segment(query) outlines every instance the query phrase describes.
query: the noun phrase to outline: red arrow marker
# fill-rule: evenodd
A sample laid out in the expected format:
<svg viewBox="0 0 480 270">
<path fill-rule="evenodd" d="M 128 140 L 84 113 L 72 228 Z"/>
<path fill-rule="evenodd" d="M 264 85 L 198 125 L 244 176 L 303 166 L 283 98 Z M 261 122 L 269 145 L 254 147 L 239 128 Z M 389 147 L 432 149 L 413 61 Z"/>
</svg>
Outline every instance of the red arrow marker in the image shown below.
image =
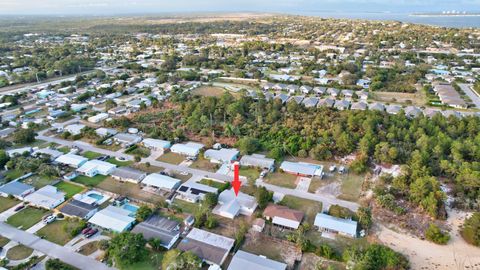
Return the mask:
<svg viewBox="0 0 480 270">
<path fill-rule="evenodd" d="M 231 184 L 234 190 L 236 196 L 238 196 L 238 194 L 240 190 L 241 185 L 241 181 L 239 179 L 239 163 L 237 162 L 235 163 L 234 164 L 234 179 Z"/>
</svg>

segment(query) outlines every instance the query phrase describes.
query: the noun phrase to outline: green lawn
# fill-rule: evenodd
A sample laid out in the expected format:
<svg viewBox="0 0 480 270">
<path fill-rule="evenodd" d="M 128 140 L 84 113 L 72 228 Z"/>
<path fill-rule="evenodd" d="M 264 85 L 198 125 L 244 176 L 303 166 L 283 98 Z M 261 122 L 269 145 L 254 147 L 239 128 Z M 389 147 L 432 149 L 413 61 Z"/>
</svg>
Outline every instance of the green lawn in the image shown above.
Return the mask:
<svg viewBox="0 0 480 270">
<path fill-rule="evenodd" d="M 87 158 L 90 159 L 95 159 L 101 156 L 102 156 L 102 154 L 95 152 L 91 151 L 87 151 L 82 154 L 82 155 Z"/>
<path fill-rule="evenodd" d="M 182 212 L 187 213 L 193 214 L 197 209 L 198 208 L 198 204 L 192 203 L 185 201 L 177 199 L 172 203 L 181 209 L 182 209 Z"/>
<path fill-rule="evenodd" d="M 9 241 L 10 243 L 10 239 L 0 236 L 0 247 L 4 247 Z"/>
<path fill-rule="evenodd" d="M 247 167 L 240 167 L 240 168 L 239 172 L 241 176 L 243 176 L 247 177 L 249 181 L 254 181 L 259 178 L 260 173 L 259 169 Z"/>
<path fill-rule="evenodd" d="M 82 192 L 84 189 L 84 187 L 78 185 L 63 181 L 62 181 L 55 185 L 60 191 L 67 193 L 66 194 L 66 198 L 68 199 L 72 197 L 76 194 Z"/>
<path fill-rule="evenodd" d="M 297 176 L 291 174 L 280 172 L 276 172 L 272 173 L 268 173 L 264 181 L 267 183 L 278 186 L 288 188 L 295 189 L 296 187 L 296 183 Z"/>
<path fill-rule="evenodd" d="M 146 157 L 150 156 L 151 150 L 147 148 L 142 146 L 138 146 L 132 149 L 128 149 L 128 150 L 124 152 L 135 156 Z"/>
<path fill-rule="evenodd" d="M 153 270 L 160 269 L 163 257 L 163 253 L 150 251 L 150 254 L 148 254 L 147 259 L 128 265 L 119 265 L 119 269 L 124 270 Z"/>
<path fill-rule="evenodd" d="M 8 170 L 4 175 L 6 180 L 8 181 L 16 179 L 24 175 L 24 173 L 18 170 L 14 170 L 16 169 L 12 170 Z"/>
<path fill-rule="evenodd" d="M 26 208 L 15 214 L 7 219 L 6 223 L 7 223 L 17 228 L 21 227 L 22 230 L 26 230 L 34 225 L 40 221 L 41 221 L 42 217 L 46 216 L 46 215 L 51 213 L 50 211 L 43 209 L 30 207 L 26 207 Z"/>
<path fill-rule="evenodd" d="M 292 209 L 295 209 L 301 211 L 305 214 L 306 221 L 310 224 L 313 224 L 315 217 L 318 213 L 322 211 L 322 203 L 297 197 L 292 196 L 287 194 L 279 204 L 286 206 Z"/>
<path fill-rule="evenodd" d="M 33 249 L 29 248 L 20 244 L 18 245 L 13 247 L 8 250 L 6 255 L 9 260 L 22 260 L 27 258 L 33 253 Z"/>
<path fill-rule="evenodd" d="M 216 172 L 219 168 L 219 164 L 217 164 L 210 162 L 210 160 L 204 158 L 203 155 L 199 155 L 198 159 L 191 164 L 190 167 L 193 168 L 208 171 L 212 172 Z"/>
<path fill-rule="evenodd" d="M 32 175 L 34 176 L 29 177 L 26 179 L 22 180 L 23 183 L 28 184 L 33 186 L 37 189 L 39 189 L 47 185 L 50 185 L 55 179 L 55 177 L 51 177 L 36 175 Z"/>
<path fill-rule="evenodd" d="M 121 167 L 122 166 L 128 166 L 134 163 L 133 162 L 133 161 L 128 160 L 124 161 L 120 161 L 115 158 L 116 157 L 112 157 L 107 160 L 106 161 L 110 163 L 114 164 Z"/>
<path fill-rule="evenodd" d="M 361 191 L 365 176 L 363 175 L 356 175 L 352 173 L 347 173 L 349 174 L 342 175 L 339 177 L 341 181 L 341 188 L 342 194 L 337 198 L 340 198 L 344 200 L 352 201 L 356 202 L 359 199 Z"/>
<path fill-rule="evenodd" d="M 92 187 L 97 185 L 107 178 L 107 176 L 101 175 L 99 174 L 93 177 L 90 177 L 82 175 L 76 177 L 73 181 L 87 186 Z"/>
<path fill-rule="evenodd" d="M 65 154 L 69 153 L 71 149 L 67 146 L 64 146 L 57 149 L 57 150 Z"/>
<path fill-rule="evenodd" d="M 79 220 L 73 219 L 57 220 L 47 225 L 35 233 L 39 236 L 49 241 L 57 244 L 63 246 L 75 237 L 70 235 L 70 231 L 75 228 L 79 226 Z"/>
<path fill-rule="evenodd" d="M 185 157 L 181 155 L 172 152 L 168 152 L 159 157 L 157 160 L 160 161 L 168 163 L 177 165 L 184 161 L 185 159 Z"/>
<path fill-rule="evenodd" d="M 21 202 L 15 199 L 12 199 L 0 196 L 0 213 L 5 211 L 5 210 L 9 209 L 19 203 Z"/>
<path fill-rule="evenodd" d="M 216 181 L 209 179 L 202 179 L 199 183 L 210 186 L 211 187 L 217 188 L 218 189 L 222 188 L 225 184 L 225 183 L 217 181 Z"/>
</svg>

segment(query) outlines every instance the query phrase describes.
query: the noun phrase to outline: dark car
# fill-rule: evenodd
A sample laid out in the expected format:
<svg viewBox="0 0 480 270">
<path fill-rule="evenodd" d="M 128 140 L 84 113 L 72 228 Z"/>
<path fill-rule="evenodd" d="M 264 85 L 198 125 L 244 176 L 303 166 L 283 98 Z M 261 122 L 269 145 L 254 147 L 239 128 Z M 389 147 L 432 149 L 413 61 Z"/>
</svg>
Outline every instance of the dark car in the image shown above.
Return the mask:
<svg viewBox="0 0 480 270">
<path fill-rule="evenodd" d="M 89 227 L 84 228 L 81 232 L 81 234 L 85 234 L 92 228 Z"/>
<path fill-rule="evenodd" d="M 24 206 L 23 204 L 18 206 L 13 210 L 16 212 L 17 212 L 23 209 L 24 207 L 25 209 L 25 204 Z"/>
<path fill-rule="evenodd" d="M 98 232 L 98 229 L 92 229 L 94 230 L 90 230 L 85 236 L 88 238 L 89 238 L 94 235 Z"/>
<path fill-rule="evenodd" d="M 90 227 L 86 229 L 85 228 L 85 232 L 82 231 L 82 232 L 85 236 L 89 234 L 89 233 L 94 229 Z"/>
</svg>

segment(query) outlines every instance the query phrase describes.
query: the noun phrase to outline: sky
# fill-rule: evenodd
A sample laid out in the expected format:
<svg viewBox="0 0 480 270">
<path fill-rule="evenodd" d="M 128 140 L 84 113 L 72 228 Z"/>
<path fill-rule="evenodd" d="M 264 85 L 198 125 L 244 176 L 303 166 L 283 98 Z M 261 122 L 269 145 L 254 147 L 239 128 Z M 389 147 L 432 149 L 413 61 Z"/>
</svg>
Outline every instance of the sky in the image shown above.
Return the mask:
<svg viewBox="0 0 480 270">
<path fill-rule="evenodd" d="M 157 13 L 202 12 L 215 12 L 222 11 L 235 12 L 242 11 L 265 12 L 310 12 L 325 11 L 348 12 L 388 12 L 399 13 L 422 12 L 437 12 L 445 10 L 455 10 L 475 12 L 480 12 L 480 0 L 132 0 L 4 0 L 0 0 L 0 14 L 7 15 L 89 15 L 153 14 Z"/>
</svg>

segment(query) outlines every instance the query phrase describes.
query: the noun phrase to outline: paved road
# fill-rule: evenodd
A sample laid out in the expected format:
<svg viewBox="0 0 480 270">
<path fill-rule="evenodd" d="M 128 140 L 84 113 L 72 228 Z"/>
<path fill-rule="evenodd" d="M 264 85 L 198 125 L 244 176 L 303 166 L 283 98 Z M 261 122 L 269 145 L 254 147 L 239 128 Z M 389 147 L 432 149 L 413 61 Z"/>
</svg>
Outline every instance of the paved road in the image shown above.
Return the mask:
<svg viewBox="0 0 480 270">
<path fill-rule="evenodd" d="M 475 105 L 476 107 L 480 109 L 480 97 L 471 87 L 473 86 L 470 84 L 458 84 L 461 89 L 465 94 L 469 96 L 469 97 Z"/>
<path fill-rule="evenodd" d="M 44 240 L 37 236 L 15 228 L 0 221 L 0 235 L 22 244 L 40 252 L 50 257 L 57 258 L 64 262 L 80 269 L 97 270 L 113 270 L 114 268 L 109 267 L 104 264 L 86 256 L 73 252 L 68 248 L 60 246 L 51 242 Z"/>
<path fill-rule="evenodd" d="M 289 195 L 311 200 L 315 201 L 322 202 L 322 207 L 324 210 L 328 210 L 330 206 L 336 204 L 349 209 L 356 212 L 359 207 L 360 206 L 356 203 L 339 199 L 329 195 L 323 194 L 316 194 L 298 190 L 280 187 L 278 186 L 269 184 L 264 182 L 260 180 L 255 181 L 257 186 L 263 186 L 269 190 L 275 192 L 281 193 L 285 195 Z"/>
<path fill-rule="evenodd" d="M 267 184 L 260 181 L 257 185 L 259 184 L 266 187 L 269 191 L 277 192 L 302 198 L 322 202 L 324 209 L 328 209 L 327 207 L 333 204 L 337 204 L 348 208 L 355 212 L 358 209 L 359 205 L 355 203 L 338 199 L 332 196 L 321 194 L 315 194 L 304 191 L 279 187 L 274 185 Z M 178 165 L 162 162 L 149 157 L 142 159 L 142 162 L 149 162 L 151 165 L 176 171 L 189 173 L 196 177 L 206 177 L 216 179 L 223 181 L 232 181 L 233 177 L 222 174 L 215 173 Z M 134 160 L 133 156 L 123 153 L 108 150 L 96 147 L 85 142 L 81 141 L 71 141 L 60 139 L 61 138 L 50 137 L 42 135 L 45 132 L 40 132 L 37 138 L 48 142 L 54 142 L 61 145 L 75 146 L 87 151 L 91 151 L 114 157 L 120 157 L 129 160 Z"/>
</svg>

